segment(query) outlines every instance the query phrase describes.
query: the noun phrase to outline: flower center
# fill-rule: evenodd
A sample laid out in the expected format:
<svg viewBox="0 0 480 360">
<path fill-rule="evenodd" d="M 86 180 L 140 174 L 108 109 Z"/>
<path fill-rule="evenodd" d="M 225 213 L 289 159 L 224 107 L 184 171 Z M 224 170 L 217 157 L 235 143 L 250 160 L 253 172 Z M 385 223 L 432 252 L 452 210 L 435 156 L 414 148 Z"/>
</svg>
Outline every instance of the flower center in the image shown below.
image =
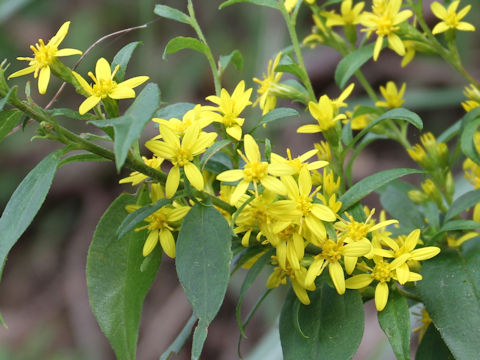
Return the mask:
<svg viewBox="0 0 480 360">
<path fill-rule="evenodd" d="M 94 95 L 103 98 L 107 97 L 110 92 L 117 86 L 117 84 L 114 80 L 110 79 L 97 79 L 97 81 L 93 86 L 93 91 Z"/>
<path fill-rule="evenodd" d="M 445 23 L 451 28 L 456 28 L 458 24 L 457 14 L 454 12 L 447 14 L 447 15 L 445 19 Z"/>
<path fill-rule="evenodd" d="M 341 257 L 341 252 L 339 251 L 341 247 L 342 246 L 338 244 L 332 240 L 328 239 L 329 240 L 326 240 L 322 246 L 322 255 L 328 262 L 333 263 L 339 261 Z"/>
<path fill-rule="evenodd" d="M 312 206 L 311 199 L 310 197 L 306 196 L 298 196 L 296 199 L 297 205 L 297 209 L 303 212 L 303 216 L 307 216 L 311 211 Z"/>
<path fill-rule="evenodd" d="M 395 30 L 393 26 L 392 19 L 390 15 L 387 14 L 378 19 L 377 28 L 377 34 L 382 36 L 386 36 L 388 35 Z"/>
<path fill-rule="evenodd" d="M 372 275 L 374 279 L 380 282 L 386 282 L 390 281 L 391 277 L 391 270 L 387 263 L 386 263 L 382 261 L 378 263 L 377 263 L 373 271 Z"/>
<path fill-rule="evenodd" d="M 187 151 L 181 148 L 179 148 L 177 153 L 176 158 L 174 158 L 172 162 L 174 165 L 182 167 L 193 160 L 193 156 L 190 151 Z"/>
<path fill-rule="evenodd" d="M 150 223 L 148 227 L 149 230 L 160 230 L 166 228 L 172 230 L 172 229 L 168 224 L 168 223 L 167 219 L 164 213 L 160 212 L 153 213 L 150 219 Z"/>
<path fill-rule="evenodd" d="M 243 171 L 245 180 L 250 181 L 257 181 L 267 176 L 268 164 L 265 162 L 253 161 L 255 162 L 248 162 L 245 166 Z"/>
<path fill-rule="evenodd" d="M 40 38 L 39 43 L 35 44 L 35 47 L 31 47 L 34 52 L 35 56 L 35 61 L 40 65 L 43 67 L 47 66 L 51 64 L 55 58 L 55 55 L 58 49 L 49 45 L 45 45 L 42 39 L 41 40 Z"/>
</svg>

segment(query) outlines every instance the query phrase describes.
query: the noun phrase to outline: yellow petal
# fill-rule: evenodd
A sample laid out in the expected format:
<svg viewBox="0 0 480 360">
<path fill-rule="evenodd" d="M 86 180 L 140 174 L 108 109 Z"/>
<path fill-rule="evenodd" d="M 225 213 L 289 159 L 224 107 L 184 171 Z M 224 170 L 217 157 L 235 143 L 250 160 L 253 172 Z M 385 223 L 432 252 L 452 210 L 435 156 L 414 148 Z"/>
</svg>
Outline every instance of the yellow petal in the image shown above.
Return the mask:
<svg viewBox="0 0 480 360">
<path fill-rule="evenodd" d="M 82 88 L 87 94 L 92 95 L 93 93 L 93 89 L 83 77 L 74 71 L 72 71 L 72 73 L 75 78 L 78 82 L 79 84 Z"/>
<path fill-rule="evenodd" d="M 298 281 L 293 280 L 292 283 L 292 287 L 297 297 L 301 303 L 305 305 L 309 305 L 310 303 L 310 301 L 307 293 L 304 287 L 300 286 L 302 285 L 296 282 Z"/>
<path fill-rule="evenodd" d="M 337 293 L 341 295 L 345 293 L 345 279 L 343 269 L 339 263 L 338 262 L 334 262 L 329 264 L 329 273 L 333 283 L 337 291 Z"/>
<path fill-rule="evenodd" d="M 40 94 L 45 94 L 47 89 L 50 77 L 50 68 L 47 66 L 40 68 L 40 71 L 38 81 L 38 90 Z"/>
<path fill-rule="evenodd" d="M 29 74 L 34 72 L 36 68 L 35 66 L 29 66 L 29 67 L 22 69 L 11 74 L 8 78 L 8 79 L 25 75 Z"/>
<path fill-rule="evenodd" d="M 352 274 L 356 266 L 358 259 L 357 257 L 351 256 L 344 256 L 344 260 L 345 270 L 349 275 Z"/>
<path fill-rule="evenodd" d="M 242 129 L 241 127 L 237 125 L 232 125 L 234 126 L 227 127 L 226 130 L 227 134 L 239 141 L 240 139 L 241 141 L 242 133 Z"/>
<path fill-rule="evenodd" d="M 102 79 L 111 79 L 111 74 L 112 76 L 110 65 L 108 62 L 105 58 L 100 58 L 97 62 L 95 71 L 97 80 L 99 81 Z"/>
<path fill-rule="evenodd" d="M 367 240 L 363 240 L 355 242 L 345 245 L 343 248 L 343 253 L 345 256 L 349 256 L 358 257 L 363 256 L 367 254 L 371 251 L 372 246 L 370 242 Z"/>
<path fill-rule="evenodd" d="M 145 257 L 149 255 L 153 250 L 156 246 L 158 241 L 159 235 L 159 231 L 157 230 L 153 230 L 151 231 L 150 231 L 145 242 L 143 249 L 143 256 Z"/>
<path fill-rule="evenodd" d="M 328 207 L 324 205 L 318 204 L 313 204 L 313 205 L 311 209 L 312 214 L 321 220 L 329 222 L 335 221 L 336 217 L 334 212 Z"/>
<path fill-rule="evenodd" d="M 295 173 L 295 169 L 290 166 L 290 165 L 283 163 L 274 163 L 268 165 L 268 173 L 275 176 L 280 176 L 291 175 Z"/>
<path fill-rule="evenodd" d="M 383 45 L 383 41 L 384 37 L 382 36 L 378 36 L 378 37 L 375 44 L 373 55 L 373 59 L 375 62 L 378 58 Z"/>
<path fill-rule="evenodd" d="M 376 286 L 375 293 L 375 301 L 376 307 L 378 311 L 382 311 L 385 307 L 387 303 L 388 299 L 389 291 L 387 283 L 383 282 L 381 282 Z"/>
<path fill-rule="evenodd" d="M 251 135 L 247 134 L 246 134 L 244 138 L 244 146 L 245 154 L 247 158 L 250 162 L 260 162 L 261 158 L 259 148 L 257 144 Z"/>
<path fill-rule="evenodd" d="M 285 241 L 281 241 L 276 247 L 276 255 L 278 259 L 279 266 L 283 269 L 286 269 L 287 251 L 287 245 Z"/>
<path fill-rule="evenodd" d="M 320 275 L 323 269 L 324 259 L 320 258 L 314 260 L 312 264 L 310 266 L 305 277 L 305 287 L 307 287 L 311 286 L 314 282 L 316 277 Z"/>
<path fill-rule="evenodd" d="M 55 54 L 56 57 L 61 57 L 75 55 L 81 55 L 82 53 L 82 51 L 76 49 L 66 48 L 64 49 L 58 50 Z"/>
<path fill-rule="evenodd" d="M 297 133 L 317 133 L 322 131 L 320 126 L 319 125 L 310 124 L 301 126 L 297 129 Z"/>
<path fill-rule="evenodd" d="M 59 45 L 63 40 L 67 34 L 69 29 L 70 21 L 66 21 L 60 28 L 57 32 L 50 40 L 47 45 L 50 45 L 56 48 L 58 48 Z"/>
<path fill-rule="evenodd" d="M 148 80 L 150 78 L 147 76 L 137 76 L 139 77 L 134 77 L 124 81 L 118 84 L 119 86 L 123 86 L 131 88 L 134 88 L 140 85 Z"/>
<path fill-rule="evenodd" d="M 449 28 L 449 26 L 444 22 L 440 22 L 433 28 L 432 33 L 434 35 L 447 31 Z"/>
<path fill-rule="evenodd" d="M 260 179 L 261 184 L 267 189 L 277 194 L 282 195 L 286 195 L 287 191 L 285 186 L 281 181 L 274 177 L 268 175 Z"/>
<path fill-rule="evenodd" d="M 361 275 L 356 275 L 346 280 L 345 283 L 346 288 L 353 289 L 361 289 L 369 285 L 370 285 L 373 280 L 372 276 L 368 274 L 359 274 Z"/>
<path fill-rule="evenodd" d="M 440 254 L 440 248 L 436 247 L 425 247 L 423 248 L 417 249 L 411 252 L 411 259 L 414 260 L 421 261 L 426 260 L 432 258 L 438 254 L 439 252 Z"/>
<path fill-rule="evenodd" d="M 444 6 L 442 6 L 438 1 L 437 3 L 436 1 L 431 4 L 431 9 L 433 13 L 437 18 L 444 19 L 447 17 L 447 11 Z"/>
<path fill-rule="evenodd" d="M 457 30 L 466 31 L 475 31 L 475 27 L 471 24 L 466 22 L 459 22 L 456 27 Z"/>
<path fill-rule="evenodd" d="M 91 96 L 82 102 L 82 103 L 79 108 L 79 112 L 82 116 L 84 114 L 90 110 L 94 107 L 100 102 L 101 98 L 96 96 Z"/>
<path fill-rule="evenodd" d="M 184 169 L 185 175 L 191 184 L 198 190 L 203 190 L 204 186 L 204 182 L 202 174 L 200 171 L 193 163 L 190 162 L 184 165 Z"/>
<path fill-rule="evenodd" d="M 408 281 L 410 271 L 408 265 L 405 263 L 395 269 L 396 271 L 397 278 L 399 283 L 403 285 L 404 284 Z"/>
<path fill-rule="evenodd" d="M 167 229 L 162 229 L 160 232 L 159 236 L 160 240 L 160 243 L 165 254 L 171 258 L 175 258 L 175 242 L 172 233 Z"/>
<path fill-rule="evenodd" d="M 177 190 L 180 182 L 180 170 L 178 166 L 175 166 L 170 169 L 167 179 L 165 189 L 166 193 L 166 197 L 169 198 L 173 197 Z"/>
<path fill-rule="evenodd" d="M 163 125 L 159 125 L 159 129 L 162 136 L 165 142 L 171 147 L 176 149 L 176 150 L 180 148 L 180 141 L 178 136 L 167 126 Z"/>
<path fill-rule="evenodd" d="M 241 181 L 236 187 L 230 198 L 230 203 L 231 205 L 235 205 L 243 194 L 245 193 L 249 185 L 249 182 L 247 181 Z"/>
<path fill-rule="evenodd" d="M 108 93 L 108 96 L 113 99 L 119 99 L 134 98 L 136 95 L 134 90 L 130 88 L 125 86 L 117 85 Z"/>
<path fill-rule="evenodd" d="M 217 180 L 225 182 L 232 182 L 237 181 L 243 178 L 243 170 L 235 169 L 233 170 L 228 170 L 221 173 L 216 177 Z"/>
</svg>

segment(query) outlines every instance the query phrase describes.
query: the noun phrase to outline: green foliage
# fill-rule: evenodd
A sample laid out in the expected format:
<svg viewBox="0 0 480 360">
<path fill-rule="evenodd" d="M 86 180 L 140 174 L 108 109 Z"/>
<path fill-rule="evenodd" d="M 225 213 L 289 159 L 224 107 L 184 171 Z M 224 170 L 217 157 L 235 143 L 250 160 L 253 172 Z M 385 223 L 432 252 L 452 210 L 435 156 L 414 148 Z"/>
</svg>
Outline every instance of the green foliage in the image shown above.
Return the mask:
<svg viewBox="0 0 480 360">
<path fill-rule="evenodd" d="M 153 259 L 141 272 L 140 268 L 143 261 L 142 250 L 143 244 L 147 233 L 131 231 L 119 240 L 112 229 L 116 229 L 127 215 L 125 208 L 126 205 L 135 203 L 135 197 L 123 193 L 109 207 L 99 221 L 90 246 L 87 261 L 87 281 L 90 303 L 94 314 L 101 328 L 115 352 L 117 359 L 135 359 L 139 325 L 144 299 L 151 286 L 159 267 L 161 260 L 161 252 L 158 246 L 154 251 Z"/>
<path fill-rule="evenodd" d="M 462 152 L 476 163 L 480 165 L 480 155 L 476 150 L 473 138 L 477 129 L 480 125 L 480 107 L 469 112 L 463 117 L 461 121 L 464 126 L 461 136 L 461 146 Z"/>
<path fill-rule="evenodd" d="M 411 332 L 410 323 L 410 317 L 408 304 L 406 299 L 397 292 L 394 291 L 389 294 L 389 299 L 387 305 L 384 310 L 378 313 L 378 320 L 381 327 L 387 337 L 398 360 L 410 360 L 410 336 Z"/>
<path fill-rule="evenodd" d="M 470 191 L 464 194 L 458 198 L 451 204 L 447 213 L 444 220 L 447 221 L 451 219 L 465 211 L 480 202 L 480 189 Z"/>
<path fill-rule="evenodd" d="M 129 149 L 133 142 L 138 139 L 145 126 L 151 119 L 153 115 L 158 108 L 160 103 L 160 92 L 157 85 L 150 83 L 142 90 L 133 103 L 127 110 L 124 115 L 114 119 L 93 121 L 89 122 L 101 128 L 108 127 L 113 127 L 115 135 L 115 141 L 114 145 L 115 159 L 117 170 L 121 169 L 127 157 Z"/>
<path fill-rule="evenodd" d="M 222 73 L 227 68 L 230 63 L 234 65 L 237 70 L 241 71 L 243 68 L 244 60 L 242 55 L 239 50 L 233 50 L 230 54 L 222 56 L 220 56 L 218 63 L 219 71 Z"/>
<path fill-rule="evenodd" d="M 415 359 L 418 360 L 454 360 L 454 358 L 450 352 L 444 341 L 442 339 L 438 331 L 432 323 L 428 328 L 424 336 L 417 349 Z"/>
<path fill-rule="evenodd" d="M 19 122 L 23 115 L 20 111 L 14 110 L 6 110 L 8 111 L 4 111 L 0 112 L 0 141 L 2 141 L 15 127 Z"/>
<path fill-rule="evenodd" d="M 166 55 L 175 53 L 181 50 L 186 49 L 191 49 L 199 52 L 203 54 L 208 57 L 209 55 L 209 50 L 208 46 L 203 43 L 199 40 L 195 38 L 189 37 L 183 37 L 179 36 L 172 39 L 168 42 L 165 48 L 163 55 L 163 59 L 166 59 Z"/>
<path fill-rule="evenodd" d="M 192 331 L 193 327 L 198 319 L 193 315 L 192 315 L 187 322 L 182 330 L 176 338 L 171 344 L 165 352 L 161 355 L 160 360 L 166 360 L 170 359 L 173 354 L 178 354 L 183 347 L 190 336 Z"/>
<path fill-rule="evenodd" d="M 230 0 L 223 2 L 219 7 L 219 9 L 222 9 L 228 6 L 238 3 L 249 3 L 257 5 L 262 6 L 278 9 L 280 5 L 278 1 L 274 0 Z"/>
<path fill-rule="evenodd" d="M 112 72 L 118 64 L 120 67 L 115 76 L 115 81 L 119 83 L 123 81 L 125 76 L 126 69 L 134 50 L 142 43 L 140 41 L 136 41 L 128 44 L 123 47 L 115 56 L 112 61 L 111 66 Z"/>
<path fill-rule="evenodd" d="M 443 252 L 424 264 L 421 272 L 423 279 L 417 286 L 421 297 L 432 320 L 453 355 L 459 360 L 468 360 L 476 358 L 480 352 L 480 344 L 477 340 L 480 335 L 480 311 L 480 273 L 478 264 L 480 263 L 480 247 L 478 243 L 464 255 L 452 250 Z"/>
<path fill-rule="evenodd" d="M 93 154 L 86 153 L 84 154 L 79 154 L 70 156 L 64 159 L 60 162 L 58 166 L 60 167 L 71 163 L 80 162 L 104 162 L 108 161 L 108 160 L 100 156 Z"/>
<path fill-rule="evenodd" d="M 355 290 L 349 290 L 343 295 L 338 295 L 334 289 L 323 283 L 310 295 L 312 303 L 308 306 L 302 305 L 298 306 L 298 300 L 291 290 L 284 303 L 280 317 L 280 335 L 284 358 L 285 360 L 296 359 L 324 359 L 346 360 L 352 358 L 361 342 L 364 328 L 364 315 L 362 299 L 359 292 Z M 303 335 L 296 329 L 294 324 L 296 315 Z"/>
<path fill-rule="evenodd" d="M 165 5 L 161 5 L 159 4 L 155 6 L 154 11 L 155 14 L 165 18 L 173 20 L 191 25 L 191 20 L 189 16 L 182 12 L 174 8 Z"/>
<path fill-rule="evenodd" d="M 354 51 L 346 56 L 339 62 L 335 71 L 335 81 L 340 88 L 344 88 L 348 81 L 356 71 L 360 69 L 366 62 L 372 58 L 373 54 L 374 44 L 369 44 Z"/>
<path fill-rule="evenodd" d="M 192 358 L 199 359 L 206 336 L 208 326 L 217 313 L 223 301 L 230 276 L 230 264 L 232 256 L 231 247 L 231 236 L 230 229 L 225 219 L 214 207 L 197 204 L 189 212 L 184 220 L 177 239 L 176 267 L 179 280 L 185 290 L 187 298 L 192 306 L 194 315 L 199 319 L 194 335 L 192 353 Z"/>
<path fill-rule="evenodd" d="M 183 102 L 179 102 L 181 103 L 177 103 L 171 104 L 160 109 L 155 113 L 155 117 L 168 120 L 172 118 L 176 118 L 180 119 L 190 110 L 194 108 L 195 104 Z"/>
</svg>

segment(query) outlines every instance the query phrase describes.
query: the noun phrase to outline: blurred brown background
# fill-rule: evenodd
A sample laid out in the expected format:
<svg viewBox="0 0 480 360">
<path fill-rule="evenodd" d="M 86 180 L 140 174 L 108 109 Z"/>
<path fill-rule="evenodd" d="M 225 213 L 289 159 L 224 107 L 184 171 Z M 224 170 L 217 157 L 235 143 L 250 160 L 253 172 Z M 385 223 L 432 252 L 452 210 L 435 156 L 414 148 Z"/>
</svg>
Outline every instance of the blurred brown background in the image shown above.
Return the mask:
<svg viewBox="0 0 480 360">
<path fill-rule="evenodd" d="M 51 191 L 35 220 L 10 253 L 0 287 L 0 309 L 9 328 L 0 328 L 0 359 L 73 359 L 113 359 L 114 355 L 96 323 L 88 304 L 85 277 L 86 254 L 96 223 L 111 201 L 122 191 L 133 192 L 130 186 L 118 186 L 118 180 L 127 173 L 117 174 L 113 164 L 80 163 L 66 166 L 58 171 Z M 16 61 L 15 56 L 30 56 L 29 46 L 41 38 L 48 40 L 64 21 L 72 20 L 70 31 L 61 46 L 84 50 L 97 39 L 109 33 L 158 19 L 153 13 L 154 4 L 160 3 L 186 10 L 186 1 L 118 0 L 0 0 L 0 59 L 7 58 L 11 65 L 9 72 L 23 68 L 25 63 Z M 170 103 L 183 101 L 200 102 L 214 91 L 206 60 L 188 50 L 169 56 L 167 61 L 162 60 L 163 48 L 171 37 L 194 35 L 187 25 L 160 18 L 146 28 L 104 42 L 90 53 L 78 69 L 82 74 L 91 69 L 101 55 L 110 61 L 119 49 L 130 42 L 139 40 L 144 43 L 135 52 L 127 71 L 127 77 L 147 75 L 160 86 L 163 101 Z M 270 56 L 289 44 L 281 16 L 270 9 L 241 4 L 218 10 L 219 1 L 197 1 L 195 3 L 200 25 L 216 55 L 224 55 L 236 48 L 242 52 L 245 60 L 243 73 L 228 68 L 222 85 L 230 90 L 241 79 L 245 79 L 248 86 L 255 86 L 251 79 L 264 73 Z M 377 63 L 367 63 L 364 73 L 376 89 L 390 80 L 407 83 L 407 107 L 421 114 L 426 128 L 437 134 L 464 114 L 459 104 L 463 100 L 462 89 L 467 83 L 446 64 L 436 58 L 419 56 L 406 68 L 400 68 L 400 58 L 386 49 Z M 139 342 L 138 359 L 157 359 L 177 334 L 190 315 L 190 308 L 177 281 L 173 262 L 164 258 L 158 277 L 145 303 Z M 5 139 L 0 145 L 0 210 L 4 207 L 19 182 L 44 156 L 58 146 L 47 141 L 29 141 L 35 133 L 35 126 L 30 125 Z M 244 272 L 236 275 L 218 317 L 211 325 L 204 353 L 204 359 L 235 359 L 238 334 L 234 311 Z M 242 344 L 245 355 L 257 346 L 250 359 L 279 359 L 281 354 L 274 328 L 284 294 L 284 290 L 278 290 L 267 299 L 247 330 L 248 339 Z M 366 149 L 354 169 L 357 180 L 383 168 L 415 167 L 399 145 L 380 141 Z M 320 46 L 304 55 L 317 95 L 326 93 L 335 98 L 340 92 L 333 80 L 334 69 L 341 57 L 333 51 Z M 367 304 L 368 314 L 365 341 L 356 359 L 384 359 L 393 357 L 384 336 L 378 328 L 375 311 Z M 289 145 L 297 155 L 306 150 L 305 140 L 294 134 L 297 124 L 283 121 L 266 130 L 279 152 Z M 478 34 L 459 34 L 459 46 L 467 68 L 480 79 Z M 39 96 L 32 76 L 12 80 L 22 88 L 28 79 L 32 85 L 32 95 L 39 105 L 45 106 L 57 91 L 60 81 L 51 81 L 47 95 Z M 56 104 L 61 107 L 77 107 L 82 101 L 72 90 L 66 90 Z M 246 310 L 251 307 L 262 291 L 265 282 L 259 279 L 244 304 Z M 302 11 L 299 20 L 300 37 L 306 36 L 313 24 L 306 11 Z M 475 6 L 467 18 L 479 28 L 480 5 L 475 1 L 462 1 Z M 352 97 L 361 102 L 367 100 L 358 85 Z M 144 134 L 145 140 L 155 134 L 155 128 L 149 125 Z M 84 124 L 66 122 L 67 126 L 84 129 Z M 187 359 L 190 355 L 186 349 L 176 359 Z M 65 64 L 73 65 L 77 58 L 65 58 Z M 411 130 L 412 142 L 419 134 Z M 436 22 L 430 15 L 429 23 Z"/>
</svg>

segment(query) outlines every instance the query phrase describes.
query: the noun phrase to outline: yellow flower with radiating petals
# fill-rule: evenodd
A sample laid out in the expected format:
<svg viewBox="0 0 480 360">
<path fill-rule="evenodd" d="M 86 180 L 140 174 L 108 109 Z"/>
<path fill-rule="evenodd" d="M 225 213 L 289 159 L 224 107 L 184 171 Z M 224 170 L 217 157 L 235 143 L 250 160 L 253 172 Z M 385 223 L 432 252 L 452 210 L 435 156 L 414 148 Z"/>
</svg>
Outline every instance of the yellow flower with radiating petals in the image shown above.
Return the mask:
<svg viewBox="0 0 480 360">
<path fill-rule="evenodd" d="M 381 256 L 374 256 L 373 261 L 374 259 L 375 266 L 373 269 L 365 265 L 365 268 L 369 270 L 369 273 L 365 274 L 356 275 L 346 280 L 345 283 L 346 288 L 351 289 L 361 289 L 366 287 L 376 280 L 377 284 L 375 288 L 375 303 L 378 311 L 382 311 L 385 307 L 387 303 L 389 294 L 389 288 L 388 284 L 392 279 L 396 280 L 396 274 L 395 270 L 404 263 L 408 258 L 408 254 L 404 254 L 404 255 L 394 260 L 390 263 L 386 262 Z M 423 278 L 419 273 L 409 272 L 408 282 L 415 281 L 419 281 Z"/>
<path fill-rule="evenodd" d="M 283 183 L 274 176 L 291 175 L 294 171 L 289 165 L 277 163 L 270 164 L 261 160 L 259 148 L 257 144 L 251 135 L 246 134 L 244 138 L 244 145 L 245 155 L 238 151 L 245 163 L 243 170 L 237 169 L 224 171 L 217 176 L 217 180 L 225 182 L 233 182 L 241 180 L 231 196 L 231 204 L 235 204 L 238 200 L 247 190 L 250 183 L 254 186 L 256 196 L 258 193 L 258 185 L 261 184 L 267 189 L 279 195 L 286 195 L 287 191 Z"/>
<path fill-rule="evenodd" d="M 217 135 L 216 133 L 209 133 L 201 132 L 199 126 L 195 124 L 189 127 L 181 139 L 176 133 L 164 124 L 159 125 L 162 140 L 151 140 L 146 142 L 145 146 L 157 156 L 169 160 L 173 165 L 168 174 L 166 182 L 166 194 L 167 198 L 171 198 L 176 192 L 180 183 L 180 168 L 183 168 L 186 177 L 193 187 L 199 190 L 203 190 L 204 184 L 203 174 L 193 162 L 194 157 L 206 151 L 206 148 L 212 145 Z"/>
<path fill-rule="evenodd" d="M 469 99 L 461 103 L 465 111 L 469 112 L 478 107 L 480 107 L 480 90 L 476 88 L 472 83 L 470 86 L 464 88 L 463 94 Z"/>
<path fill-rule="evenodd" d="M 269 277 L 267 281 L 267 288 L 272 289 L 277 287 L 282 284 L 286 284 L 287 277 L 290 279 L 293 289 L 297 297 L 302 304 L 307 305 L 311 303 L 306 290 L 313 291 L 316 289 L 315 284 L 311 284 L 308 286 L 305 285 L 305 278 L 307 271 L 304 267 L 299 267 L 301 268 L 297 270 L 289 269 L 285 270 L 280 267 L 275 267 L 273 273 Z"/>
<path fill-rule="evenodd" d="M 112 99 L 119 99 L 134 98 L 136 95 L 133 89 L 148 80 L 149 76 L 140 76 L 129 79 L 119 83 L 113 80 L 121 65 L 116 66 L 112 73 L 110 65 L 105 58 L 101 58 L 96 63 L 95 76 L 91 71 L 87 74 L 94 82 L 92 86 L 79 74 L 73 71 L 72 73 L 83 89 L 89 96 L 79 107 L 79 113 L 84 114 L 94 107 L 103 99 L 108 97 Z"/>
<path fill-rule="evenodd" d="M 189 211 L 191 207 L 174 204 L 173 206 L 169 205 L 163 207 L 156 211 L 152 214 L 145 218 L 145 220 L 148 224 L 142 227 L 135 229 L 135 231 L 139 231 L 147 229 L 149 232 L 143 248 L 143 256 L 145 257 L 149 255 L 159 243 L 166 255 L 172 258 L 175 258 L 175 241 L 172 232 L 178 230 L 181 221 Z M 163 191 L 160 184 L 152 184 L 151 191 L 153 203 L 163 198 Z M 140 208 L 140 205 L 132 205 L 126 209 L 131 212 Z"/>
<path fill-rule="evenodd" d="M 385 99 L 385 101 L 377 101 L 374 106 L 380 107 L 384 107 L 388 109 L 392 109 L 401 107 L 405 101 L 403 98 L 406 88 L 406 83 L 403 83 L 399 91 L 396 86 L 396 85 L 393 81 L 388 81 L 385 87 L 380 85 L 380 91 L 382 95 Z"/>
<path fill-rule="evenodd" d="M 283 73 L 274 71 L 278 65 L 283 55 L 281 51 L 275 58 L 273 62 L 270 59 L 267 68 L 267 74 L 263 76 L 263 81 L 257 78 L 253 78 L 253 82 L 254 81 L 261 85 L 257 91 L 260 95 L 256 101 L 255 100 L 254 106 L 258 104 L 262 110 L 262 115 L 264 115 L 275 108 L 277 101 L 277 97 L 276 93 L 283 90 L 282 86 L 279 82 L 283 74 Z"/>
<path fill-rule="evenodd" d="M 453 29 L 463 31 L 475 31 L 475 27 L 471 24 L 466 22 L 461 21 L 467 14 L 471 10 L 471 5 L 467 5 L 461 10 L 457 14 L 457 9 L 459 5 L 460 0 L 453 1 L 446 9 L 443 5 L 436 1 L 431 4 L 431 9 L 435 16 L 443 21 L 436 24 L 432 31 L 434 35 Z"/>
<path fill-rule="evenodd" d="M 211 121 L 223 123 L 226 129 L 227 134 L 237 140 L 242 139 L 242 128 L 245 119 L 239 117 L 241 113 L 247 106 L 252 104 L 250 97 L 252 92 L 252 88 L 245 90 L 245 83 L 242 79 L 236 87 L 231 96 L 226 89 L 222 89 L 221 92 L 220 97 L 212 95 L 207 97 L 206 100 L 210 101 L 219 106 L 217 107 L 209 106 L 203 107 L 207 110 L 211 110 L 210 116 Z"/>
<path fill-rule="evenodd" d="M 136 171 L 131 173 L 128 177 L 124 178 L 119 181 L 120 184 L 125 183 L 132 183 L 132 186 L 138 185 L 139 183 L 148 178 L 148 176 L 140 172 Z M 146 157 L 142 157 L 143 160 L 146 165 L 157 170 L 159 170 L 164 159 L 159 158 L 154 156 L 152 159 L 147 159 Z"/>
<path fill-rule="evenodd" d="M 311 124 L 301 126 L 297 130 L 298 133 L 314 133 L 323 132 L 330 129 L 335 125 L 337 121 L 345 119 L 347 117 L 343 114 L 336 114 L 336 108 L 335 103 L 326 95 L 320 96 L 320 98 L 318 103 L 311 101 L 308 103 L 309 110 L 313 118 L 317 120 L 318 124 L 313 125 Z"/>
<path fill-rule="evenodd" d="M 377 38 L 374 49 L 373 56 L 374 62 L 378 59 L 383 43 L 384 38 L 387 37 L 389 47 L 401 56 L 405 55 L 405 47 L 401 39 L 396 33 L 399 29 L 399 25 L 413 15 L 412 11 L 408 10 L 399 11 L 402 5 L 402 0 L 391 0 L 387 2 L 383 1 L 376 7 L 374 7 L 373 13 L 367 13 L 361 23 L 368 29 L 361 30 L 367 32 L 367 36 L 374 32 L 377 34 Z"/>
<path fill-rule="evenodd" d="M 292 157 L 291 152 L 289 148 L 286 149 L 287 155 L 287 159 L 277 154 L 273 153 L 271 155 L 271 159 L 272 163 L 282 163 L 290 165 L 294 170 L 297 175 L 302 168 L 306 167 L 310 171 L 319 169 L 328 165 L 327 161 L 318 160 L 310 163 L 305 162 L 318 153 L 318 149 L 313 149 L 295 158 Z"/>
<path fill-rule="evenodd" d="M 371 245 L 369 241 L 356 242 L 344 245 L 343 241 L 339 239 L 335 241 L 331 239 L 327 239 L 322 245 L 322 251 L 320 254 L 316 255 L 314 260 L 308 269 L 305 279 L 305 286 L 311 286 L 314 282 L 316 277 L 320 275 L 327 266 L 328 266 L 330 277 L 339 295 L 345 293 L 345 277 L 343 269 L 340 263 L 341 258 L 345 256 L 358 257 L 368 254 L 371 250 Z"/>
<path fill-rule="evenodd" d="M 197 123 L 201 130 L 202 129 L 211 124 L 212 120 L 210 116 L 210 111 L 205 110 L 205 106 L 198 104 L 193 108 L 185 113 L 181 120 L 174 118 L 168 120 L 159 118 L 154 118 L 151 120 L 159 124 L 163 124 L 172 129 L 177 135 L 182 136 L 184 135 L 186 131 L 192 124 Z"/>
<path fill-rule="evenodd" d="M 362 22 L 364 14 L 361 14 L 365 4 L 364 2 L 360 2 L 356 4 L 352 7 L 352 0 L 343 0 L 341 4 L 340 10 L 340 14 L 338 14 L 334 11 L 324 11 L 320 13 L 327 19 L 326 26 L 330 27 L 337 26 L 343 26 L 356 25 Z"/>
<path fill-rule="evenodd" d="M 45 94 L 49 82 L 51 71 L 50 66 L 56 61 L 57 57 L 60 57 L 83 54 L 80 50 L 67 48 L 63 49 L 58 49 L 58 47 L 68 33 L 70 21 L 66 21 L 60 28 L 54 37 L 52 37 L 46 45 L 42 39 L 39 39 L 35 46 L 31 45 L 30 48 L 33 52 L 33 57 L 18 57 L 17 60 L 29 61 L 29 65 L 28 67 L 13 73 L 7 78 L 11 78 L 34 73 L 34 78 L 38 78 L 38 90 L 40 94 Z"/>
</svg>

